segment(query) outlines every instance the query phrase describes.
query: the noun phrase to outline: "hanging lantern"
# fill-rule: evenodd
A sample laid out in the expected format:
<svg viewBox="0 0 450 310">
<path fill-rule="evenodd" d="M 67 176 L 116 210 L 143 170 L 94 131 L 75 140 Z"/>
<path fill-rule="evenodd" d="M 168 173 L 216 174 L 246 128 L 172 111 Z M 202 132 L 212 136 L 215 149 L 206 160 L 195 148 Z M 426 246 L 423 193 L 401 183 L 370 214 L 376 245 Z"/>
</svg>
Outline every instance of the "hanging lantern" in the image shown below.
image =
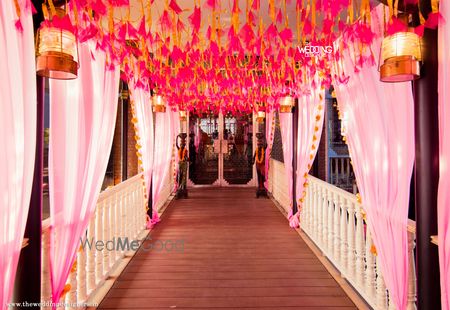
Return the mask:
<svg viewBox="0 0 450 310">
<path fill-rule="evenodd" d="M 179 113 L 180 121 L 184 121 L 183 122 L 187 120 L 187 112 L 185 111 L 179 111 Z"/>
<path fill-rule="evenodd" d="M 257 122 L 260 123 L 264 122 L 265 116 L 265 111 L 261 111 L 261 110 L 257 112 L 256 119 Z"/>
<path fill-rule="evenodd" d="M 41 76 L 55 79 L 68 80 L 77 78 L 78 64 L 77 40 L 74 33 L 67 29 L 63 29 L 59 27 L 53 27 L 50 22 L 42 25 L 38 30 L 36 68 L 37 74 Z M 58 7 L 56 11 L 59 18 L 63 18 L 65 15 L 65 10 Z"/>
<path fill-rule="evenodd" d="M 153 112 L 166 112 L 166 107 L 163 98 L 159 95 L 155 95 L 151 98 L 153 98 Z"/>
<path fill-rule="evenodd" d="M 420 61 L 422 61 L 420 40 L 419 36 L 413 32 L 399 32 L 383 38 L 380 56 L 380 80 L 384 82 L 402 82 L 414 80 L 420 78 Z"/>
<path fill-rule="evenodd" d="M 280 112 L 283 113 L 291 113 L 294 105 L 294 98 L 291 96 L 281 97 L 280 108 Z"/>
</svg>

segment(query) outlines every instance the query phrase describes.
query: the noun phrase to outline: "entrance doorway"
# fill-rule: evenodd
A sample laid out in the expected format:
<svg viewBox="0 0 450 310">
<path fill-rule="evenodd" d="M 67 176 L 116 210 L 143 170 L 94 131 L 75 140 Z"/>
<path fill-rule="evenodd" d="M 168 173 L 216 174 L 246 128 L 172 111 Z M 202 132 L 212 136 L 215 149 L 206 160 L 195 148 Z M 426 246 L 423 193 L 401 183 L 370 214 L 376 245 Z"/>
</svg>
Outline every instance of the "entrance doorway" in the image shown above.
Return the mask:
<svg viewBox="0 0 450 310">
<path fill-rule="evenodd" d="M 239 114 L 241 115 L 205 113 L 200 115 L 196 115 L 190 114 L 188 118 L 189 140 L 189 154 L 191 161 L 189 168 L 189 173 L 188 184 L 192 186 L 201 185 L 226 186 L 255 186 L 255 172 L 252 163 L 253 152 L 255 145 L 255 122 L 253 118 L 253 114 Z"/>
</svg>

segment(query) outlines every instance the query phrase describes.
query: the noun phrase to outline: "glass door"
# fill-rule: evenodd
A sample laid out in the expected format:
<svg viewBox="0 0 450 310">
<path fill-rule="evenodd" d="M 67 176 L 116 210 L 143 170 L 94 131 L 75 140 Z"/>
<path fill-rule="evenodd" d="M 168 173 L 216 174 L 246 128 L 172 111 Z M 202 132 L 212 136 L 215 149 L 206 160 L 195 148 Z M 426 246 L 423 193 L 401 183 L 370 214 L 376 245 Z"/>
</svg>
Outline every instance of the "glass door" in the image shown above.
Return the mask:
<svg viewBox="0 0 450 310">
<path fill-rule="evenodd" d="M 253 165 L 252 161 L 253 155 L 253 143 L 254 139 L 253 134 L 253 123 L 252 114 L 233 115 L 229 114 L 224 116 L 224 121 L 223 140 L 225 141 L 226 149 L 223 155 L 223 181 L 228 185 L 252 185 L 253 175 Z"/>
<path fill-rule="evenodd" d="M 217 141 L 219 141 L 219 114 L 205 114 L 199 115 L 189 115 L 189 155 L 190 159 L 189 168 L 189 180 L 192 185 L 211 185 L 219 183 L 219 158 Z"/>
<path fill-rule="evenodd" d="M 189 185 L 205 185 L 224 186 L 245 185 L 254 186 L 255 174 L 252 162 L 254 143 L 254 123 L 252 114 L 232 115 L 212 114 L 192 115 L 189 115 L 189 155 L 190 159 L 189 172 Z"/>
</svg>

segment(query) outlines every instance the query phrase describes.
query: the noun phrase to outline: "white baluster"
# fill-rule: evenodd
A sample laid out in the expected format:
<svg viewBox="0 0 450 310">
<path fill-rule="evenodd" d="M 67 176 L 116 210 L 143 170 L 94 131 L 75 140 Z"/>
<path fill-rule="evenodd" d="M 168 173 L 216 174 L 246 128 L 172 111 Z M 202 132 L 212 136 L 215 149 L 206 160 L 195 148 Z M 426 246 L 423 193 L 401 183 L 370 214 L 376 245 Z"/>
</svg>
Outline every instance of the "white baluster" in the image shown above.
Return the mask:
<svg viewBox="0 0 450 310">
<path fill-rule="evenodd" d="M 377 309 L 384 310 L 382 309 L 387 309 L 387 301 L 386 288 L 382 274 L 382 272 L 380 266 L 379 258 L 377 255 L 376 262 L 377 277 L 376 282 L 376 301 Z"/>
<path fill-rule="evenodd" d="M 396 307 L 393 301 L 394 300 L 389 299 L 388 305 L 388 309 L 391 310 L 396 310 Z"/>
<path fill-rule="evenodd" d="M 134 187 L 132 188 L 130 188 L 129 195 L 129 209 L 130 215 L 128 224 L 130 229 L 130 241 L 135 238 L 136 229 L 135 224 L 135 213 L 136 209 L 134 193 Z"/>
<path fill-rule="evenodd" d="M 317 234 L 317 227 L 314 227 L 314 223 L 317 222 L 318 204 L 319 199 L 319 195 L 317 191 L 317 186 L 315 182 L 311 184 L 313 196 L 311 208 L 309 211 L 309 217 L 307 221 L 309 222 L 309 232 L 310 230 L 312 236 L 317 237 L 316 232 Z"/>
<path fill-rule="evenodd" d="M 334 211 L 333 194 L 331 190 L 327 190 L 327 206 L 326 204 L 328 214 L 327 217 L 328 221 L 327 225 L 328 229 L 327 244 L 327 252 L 330 258 L 332 258 L 334 253 L 333 251 L 334 245 L 334 225 L 333 221 Z"/>
<path fill-rule="evenodd" d="M 77 263 L 76 260 L 69 275 L 68 281 L 66 282 L 70 285 L 70 289 L 68 293 L 66 294 L 65 299 L 66 307 L 64 307 L 68 310 L 71 310 L 76 308 L 77 300 L 77 267 L 76 265 Z"/>
<path fill-rule="evenodd" d="M 355 205 L 353 201 L 347 201 L 348 219 L 347 234 L 348 248 L 348 252 L 347 277 L 351 280 L 355 280 L 356 261 L 356 257 L 355 255 L 356 251 L 355 242 Z"/>
<path fill-rule="evenodd" d="M 93 249 L 95 253 L 95 276 L 96 280 L 95 283 L 98 284 L 103 278 L 103 259 L 104 249 L 102 250 L 96 248 L 95 243 L 98 241 L 103 241 L 103 205 L 101 204 L 97 204 L 96 213 L 95 236 L 94 240 Z"/>
<path fill-rule="evenodd" d="M 96 253 L 95 248 L 95 227 L 96 223 L 97 211 L 95 211 L 94 216 L 90 219 L 87 232 L 87 241 L 92 242 L 92 248 L 89 248 L 87 243 L 85 246 L 85 249 L 87 257 L 87 290 L 88 294 L 95 289 L 96 285 L 95 266 L 95 257 Z"/>
<path fill-rule="evenodd" d="M 50 231 L 47 227 L 47 229 L 43 230 L 42 239 L 42 249 L 41 266 L 42 270 L 41 289 L 42 290 L 41 295 L 41 302 L 46 303 L 44 304 L 49 305 L 52 299 L 51 285 L 50 276 Z M 46 309 L 51 309 L 50 305 L 50 307 L 42 307 Z"/>
<path fill-rule="evenodd" d="M 328 228 L 329 230 L 328 223 L 328 205 L 327 192 L 326 188 L 322 188 L 322 205 L 321 209 L 322 213 L 322 222 L 321 220 L 322 225 L 322 229 L 318 228 L 322 231 L 322 237 L 320 241 L 321 241 L 323 252 L 327 252 Z"/>
<path fill-rule="evenodd" d="M 127 217 L 126 210 L 127 203 L 126 196 L 126 192 L 122 192 L 120 193 L 121 197 L 121 204 L 120 208 L 121 212 L 120 221 L 121 233 L 120 237 L 123 239 L 127 237 L 126 222 Z M 123 250 L 121 250 L 121 256 L 123 257 L 125 254 L 125 249 Z"/>
<path fill-rule="evenodd" d="M 141 206 L 140 207 L 138 193 L 139 184 L 137 184 L 134 189 L 133 191 L 134 205 L 134 226 L 135 234 L 136 238 L 137 238 L 140 231 L 139 219 L 139 215 Z"/>
<path fill-rule="evenodd" d="M 348 224 L 347 221 L 347 208 L 346 201 L 344 197 L 340 196 L 339 198 L 340 220 L 340 232 L 339 230 L 340 238 L 340 257 L 341 275 L 345 275 L 347 272 L 347 253 L 349 249 L 348 250 L 347 233 Z"/>
<path fill-rule="evenodd" d="M 363 220 L 361 212 L 361 209 L 359 205 L 357 205 L 356 216 L 356 246 L 355 244 L 356 252 L 356 271 L 355 269 L 356 277 L 356 282 L 359 290 L 363 286 L 364 274 L 364 237 Z"/>
<path fill-rule="evenodd" d="M 103 221 L 102 219 L 103 227 L 103 236 L 104 246 L 105 244 L 103 251 L 103 275 L 105 276 L 109 271 L 109 253 L 107 245 L 109 246 L 110 242 L 110 218 L 110 211 L 109 213 L 110 207 L 110 201 L 108 198 L 103 204 Z"/>
<path fill-rule="evenodd" d="M 375 300 L 376 284 L 375 265 L 375 261 L 376 257 L 375 256 L 373 252 L 372 254 L 372 246 L 374 246 L 370 231 L 367 226 L 366 239 L 366 262 L 367 266 L 366 273 L 366 284 L 364 288 L 366 291 L 366 293 L 370 300 Z"/>
<path fill-rule="evenodd" d="M 110 210 L 111 218 L 110 224 L 111 228 L 111 238 L 113 241 L 114 247 L 112 251 L 110 251 L 110 266 L 112 267 L 115 263 L 117 260 L 117 253 L 116 249 L 118 233 L 117 220 L 117 211 L 119 202 L 117 198 L 119 197 L 116 193 L 112 199 L 113 203 Z"/>
<path fill-rule="evenodd" d="M 86 250 L 84 250 L 81 246 L 77 254 L 77 291 L 78 297 L 77 295 L 78 302 L 85 302 L 87 298 L 87 280 L 86 273 L 87 269 L 86 258 Z"/>
<path fill-rule="evenodd" d="M 415 241 L 415 232 L 408 232 L 408 258 L 409 268 L 408 277 L 409 281 L 408 288 L 408 293 L 407 310 L 413 310 L 417 309 L 416 304 L 417 297 L 416 296 L 416 280 L 415 261 L 414 257 Z"/>
<path fill-rule="evenodd" d="M 342 263 L 340 257 L 340 245 L 341 241 L 340 234 L 340 210 L 339 197 L 337 193 L 336 192 L 332 192 L 332 197 L 333 201 L 332 205 L 334 205 L 333 224 L 333 240 L 334 242 L 333 247 L 334 251 L 333 254 L 335 262 L 341 267 Z"/>
<path fill-rule="evenodd" d="M 318 185 L 316 183 L 314 184 L 315 202 L 314 208 L 312 211 L 313 215 L 312 222 L 313 235 L 317 243 L 320 244 L 319 227 L 319 222 L 321 218 L 321 209 L 322 203 L 321 196 L 321 192 Z"/>
<path fill-rule="evenodd" d="M 130 191 L 128 190 L 127 189 L 126 196 L 126 234 L 130 241 L 131 242 L 133 238 L 132 230 L 133 228 L 131 224 L 132 222 L 132 214 L 133 208 Z"/>
</svg>

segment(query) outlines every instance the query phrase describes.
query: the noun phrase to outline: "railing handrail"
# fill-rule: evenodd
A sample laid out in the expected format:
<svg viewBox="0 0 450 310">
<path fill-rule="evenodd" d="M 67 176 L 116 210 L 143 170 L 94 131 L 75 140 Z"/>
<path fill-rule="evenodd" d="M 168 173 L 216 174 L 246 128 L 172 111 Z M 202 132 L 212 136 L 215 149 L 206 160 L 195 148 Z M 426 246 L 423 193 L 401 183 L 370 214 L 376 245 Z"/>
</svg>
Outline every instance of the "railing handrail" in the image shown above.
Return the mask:
<svg viewBox="0 0 450 310">
<path fill-rule="evenodd" d="M 324 186 L 328 188 L 332 191 L 340 195 L 345 197 L 345 198 L 353 203 L 357 204 L 358 206 L 362 208 L 362 206 L 358 201 L 357 197 L 353 194 L 342 189 L 332 184 L 326 182 L 313 176 L 309 175 L 308 174 L 308 179 L 309 179 Z"/>
<path fill-rule="evenodd" d="M 311 179 L 312 181 L 317 183 L 328 188 L 328 189 L 350 201 L 360 208 L 364 213 L 365 211 L 363 205 L 364 204 L 359 203 L 357 198 L 356 195 L 342 189 L 332 184 L 326 182 L 313 176 L 309 175 L 308 174 L 308 179 Z M 407 224 L 407 231 L 411 233 L 416 233 L 416 223 L 414 220 L 408 219 Z"/>
<path fill-rule="evenodd" d="M 144 193 L 142 179 L 142 172 L 113 187 L 107 189 L 100 193 L 96 206 L 95 211 L 90 219 L 86 232 L 86 239 L 105 240 L 113 240 L 113 238 L 140 238 L 141 234 L 145 234 L 146 215 Z M 72 268 L 67 283 L 69 291 L 59 302 L 66 302 L 66 306 L 60 310 L 75 310 L 74 304 L 96 304 L 97 296 L 101 292 L 101 288 L 107 281 L 110 273 L 114 271 L 129 254 L 129 249 L 114 249 L 110 251 L 91 251 L 81 248 L 77 253 L 76 268 Z M 50 233 L 51 219 L 47 218 L 42 223 L 42 265 L 41 300 L 46 306 L 51 299 L 50 274 Z"/>
<path fill-rule="evenodd" d="M 97 201 L 97 204 L 127 187 L 129 184 L 133 183 L 144 174 L 140 173 L 116 185 L 107 188 L 99 194 L 99 197 Z M 51 218 L 49 217 L 43 220 L 42 221 L 42 232 L 46 231 L 50 229 L 51 223 Z"/>
<path fill-rule="evenodd" d="M 102 202 L 104 200 L 129 186 L 130 184 L 134 183 L 137 179 L 141 179 L 144 173 L 140 173 L 116 185 L 108 187 L 103 191 L 100 194 L 97 201 L 97 204 Z"/>
</svg>

